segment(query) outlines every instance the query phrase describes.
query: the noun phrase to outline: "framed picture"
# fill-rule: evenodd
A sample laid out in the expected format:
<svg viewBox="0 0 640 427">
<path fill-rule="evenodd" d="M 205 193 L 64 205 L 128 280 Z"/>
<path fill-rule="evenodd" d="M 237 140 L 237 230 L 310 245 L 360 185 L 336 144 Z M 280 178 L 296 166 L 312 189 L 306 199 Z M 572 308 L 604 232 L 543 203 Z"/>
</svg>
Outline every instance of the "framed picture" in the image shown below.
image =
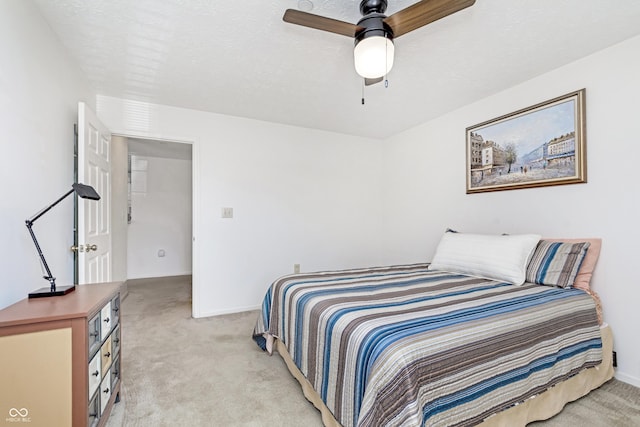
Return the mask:
<svg viewBox="0 0 640 427">
<path fill-rule="evenodd" d="M 466 128 L 467 194 L 472 193 L 526 188 L 586 182 L 585 100 L 585 88 L 539 104 Z"/>
</svg>

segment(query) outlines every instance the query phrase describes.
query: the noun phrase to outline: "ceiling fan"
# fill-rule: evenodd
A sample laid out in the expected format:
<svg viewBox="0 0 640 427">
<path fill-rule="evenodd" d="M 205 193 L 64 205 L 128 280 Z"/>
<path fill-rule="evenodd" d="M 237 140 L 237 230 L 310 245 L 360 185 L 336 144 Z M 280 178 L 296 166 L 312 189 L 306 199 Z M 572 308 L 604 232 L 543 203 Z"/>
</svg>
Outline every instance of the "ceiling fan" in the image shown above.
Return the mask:
<svg viewBox="0 0 640 427">
<path fill-rule="evenodd" d="M 359 75 L 364 77 L 366 85 L 374 84 L 382 81 L 393 65 L 394 55 L 394 39 L 423 26 L 473 5 L 476 0 L 423 0 L 416 3 L 387 17 L 384 13 L 387 7 L 387 0 L 361 0 L 359 8 L 363 17 L 355 24 L 329 18 L 294 9 L 287 9 L 283 17 L 284 21 L 290 23 L 321 30 L 354 38 L 355 42 L 354 53 L 355 68 Z"/>
</svg>

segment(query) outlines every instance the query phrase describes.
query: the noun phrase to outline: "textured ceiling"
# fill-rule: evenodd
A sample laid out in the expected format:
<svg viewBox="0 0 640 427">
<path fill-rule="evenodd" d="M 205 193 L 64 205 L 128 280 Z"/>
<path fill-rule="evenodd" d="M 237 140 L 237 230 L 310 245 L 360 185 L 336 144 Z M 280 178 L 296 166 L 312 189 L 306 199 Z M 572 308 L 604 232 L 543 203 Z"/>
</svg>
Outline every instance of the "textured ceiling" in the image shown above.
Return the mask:
<svg viewBox="0 0 640 427">
<path fill-rule="evenodd" d="M 369 137 L 385 138 L 640 33 L 640 0 L 477 0 L 474 6 L 398 38 L 394 67 L 389 76 L 389 88 L 379 84 L 365 89 L 366 104 L 361 104 L 362 82 L 353 68 L 353 41 L 346 37 L 284 23 L 281 18 L 286 8 L 298 8 L 298 0 L 267 1 L 263 0 L 226 1 L 218 0 L 35 0 L 46 19 L 99 94 L 163 104 Z M 314 0 L 312 13 L 354 23 L 360 18 L 357 0 Z M 387 15 L 392 14 L 416 1 L 390 0 Z"/>
</svg>

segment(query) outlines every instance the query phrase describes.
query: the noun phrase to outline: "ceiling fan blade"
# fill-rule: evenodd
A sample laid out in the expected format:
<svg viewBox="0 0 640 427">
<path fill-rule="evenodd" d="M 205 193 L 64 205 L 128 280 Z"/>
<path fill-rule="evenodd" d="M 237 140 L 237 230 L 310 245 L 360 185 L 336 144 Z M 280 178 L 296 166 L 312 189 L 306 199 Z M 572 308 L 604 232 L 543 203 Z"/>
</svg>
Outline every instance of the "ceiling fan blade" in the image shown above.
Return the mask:
<svg viewBox="0 0 640 427">
<path fill-rule="evenodd" d="M 379 83 L 379 82 L 383 81 L 384 77 L 380 77 L 376 78 L 366 78 L 364 79 L 365 83 L 365 86 L 368 86 Z"/>
<path fill-rule="evenodd" d="M 422 0 L 384 19 L 384 21 L 392 28 L 395 38 L 449 15 L 471 6 L 475 3 L 475 0 Z"/>
<path fill-rule="evenodd" d="M 283 21 L 290 23 L 312 28 L 325 31 L 350 37 L 354 37 L 358 27 L 356 25 L 342 21 L 324 17 L 293 9 L 287 9 L 283 17 Z"/>
</svg>

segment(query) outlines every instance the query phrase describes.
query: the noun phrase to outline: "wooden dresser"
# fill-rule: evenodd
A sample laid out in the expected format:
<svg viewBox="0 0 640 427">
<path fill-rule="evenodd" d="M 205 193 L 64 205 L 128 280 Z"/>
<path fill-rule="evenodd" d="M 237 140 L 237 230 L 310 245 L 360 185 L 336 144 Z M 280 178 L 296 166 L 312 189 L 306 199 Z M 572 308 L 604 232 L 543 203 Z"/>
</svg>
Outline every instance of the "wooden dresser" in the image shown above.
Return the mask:
<svg viewBox="0 0 640 427">
<path fill-rule="evenodd" d="M 77 286 L 75 291 L 63 296 L 31 299 L 26 298 L 0 311 L 0 426 L 60 427 L 105 426 L 113 403 L 119 400 L 121 371 L 120 282 Z"/>
</svg>

